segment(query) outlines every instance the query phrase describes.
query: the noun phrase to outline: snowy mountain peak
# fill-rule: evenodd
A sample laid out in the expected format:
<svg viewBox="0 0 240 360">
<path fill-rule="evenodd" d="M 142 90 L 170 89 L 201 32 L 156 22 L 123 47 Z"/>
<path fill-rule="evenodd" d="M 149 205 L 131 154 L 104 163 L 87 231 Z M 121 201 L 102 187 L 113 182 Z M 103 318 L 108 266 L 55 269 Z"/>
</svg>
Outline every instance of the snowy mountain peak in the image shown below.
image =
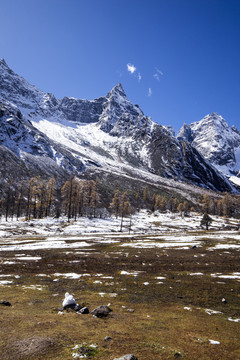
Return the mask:
<svg viewBox="0 0 240 360">
<path fill-rule="evenodd" d="M 207 115 L 201 120 L 188 125 L 184 124 L 178 134 L 178 138 L 184 139 L 188 141 L 207 159 L 220 171 L 226 175 L 230 175 L 238 173 L 240 166 L 240 131 L 235 127 L 230 127 L 227 122 L 222 116 L 215 112 Z"/>
<path fill-rule="evenodd" d="M 4 58 L 1 58 L 0 61 L 0 66 L 4 67 L 8 67 L 6 62 Z"/>
<path fill-rule="evenodd" d="M 125 97 L 127 97 L 125 92 L 121 83 L 118 83 L 117 85 L 113 87 L 111 91 L 107 94 L 107 98 L 109 96 L 110 98 L 110 96 L 118 94 L 119 95 Z"/>
<path fill-rule="evenodd" d="M 173 135 L 173 129 L 159 125 L 143 114 L 142 110 L 128 99 L 121 84 L 117 84 L 107 95 L 93 100 L 83 100 L 70 97 L 58 99 L 52 94 L 42 92 L 15 73 L 1 60 L 0 67 L 0 152 L 14 155 L 20 169 L 26 163 L 26 170 L 38 174 L 50 176 L 67 176 L 71 174 L 80 174 L 90 168 L 89 171 L 106 173 L 133 174 L 138 177 L 139 170 L 147 173 L 170 178 L 174 177 L 202 186 L 223 191 L 232 189 L 228 182 L 214 170 L 190 144 L 179 142 Z M 4 183 L 4 171 L 0 171 L 1 176 Z"/>
</svg>

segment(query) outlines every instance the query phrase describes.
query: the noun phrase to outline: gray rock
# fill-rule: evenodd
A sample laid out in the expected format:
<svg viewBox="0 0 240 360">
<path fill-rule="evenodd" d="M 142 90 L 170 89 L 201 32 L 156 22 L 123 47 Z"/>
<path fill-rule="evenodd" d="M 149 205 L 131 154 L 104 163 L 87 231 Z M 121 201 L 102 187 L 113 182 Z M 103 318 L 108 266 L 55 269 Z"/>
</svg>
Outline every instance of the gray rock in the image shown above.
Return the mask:
<svg viewBox="0 0 240 360">
<path fill-rule="evenodd" d="M 95 315 L 97 317 L 104 317 L 108 316 L 111 311 L 112 313 L 112 311 L 108 306 L 104 305 L 103 305 L 101 306 L 100 306 L 92 311 L 91 314 Z"/>
<path fill-rule="evenodd" d="M 181 358 L 182 356 L 180 352 L 176 352 L 174 355 L 174 358 L 178 359 L 176 358 Z"/>
<path fill-rule="evenodd" d="M 138 358 L 134 355 L 130 354 L 126 354 L 128 355 L 125 355 L 119 358 L 115 358 L 112 360 L 138 360 Z"/>
<path fill-rule="evenodd" d="M 89 308 L 87 307 L 82 307 L 78 312 L 77 310 L 78 313 L 83 314 L 89 314 Z"/>
<path fill-rule="evenodd" d="M 83 307 L 78 304 L 70 304 L 65 306 L 64 306 L 62 310 L 66 310 L 69 309 L 73 310 L 77 312 L 81 310 L 82 308 Z"/>
<path fill-rule="evenodd" d="M 108 341 L 112 340 L 112 337 L 108 336 L 107 335 L 104 339 L 104 341 Z"/>
</svg>

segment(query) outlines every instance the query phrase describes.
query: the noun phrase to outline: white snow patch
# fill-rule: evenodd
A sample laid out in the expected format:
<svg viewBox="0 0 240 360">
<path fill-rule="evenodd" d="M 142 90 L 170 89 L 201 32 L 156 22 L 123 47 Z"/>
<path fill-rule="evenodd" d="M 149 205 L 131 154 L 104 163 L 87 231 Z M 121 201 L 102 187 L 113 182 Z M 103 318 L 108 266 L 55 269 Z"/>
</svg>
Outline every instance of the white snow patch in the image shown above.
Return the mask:
<svg viewBox="0 0 240 360">
<path fill-rule="evenodd" d="M 29 260 L 37 261 L 42 259 L 42 257 L 38 256 L 33 257 L 35 256 L 19 256 L 18 255 L 17 260 L 27 260 L 31 261 Z"/>
<path fill-rule="evenodd" d="M 82 277 L 91 276 L 91 275 L 86 273 L 84 274 L 68 273 L 56 273 L 52 275 L 58 277 L 63 277 L 71 279 L 78 279 Z"/>
<path fill-rule="evenodd" d="M 205 311 L 208 315 L 221 314 L 222 314 L 222 312 L 214 310 L 209 309 L 205 309 Z"/>
<path fill-rule="evenodd" d="M 234 319 L 230 317 L 229 316 L 228 320 L 234 322 L 240 322 L 240 318 Z"/>
<path fill-rule="evenodd" d="M 0 283 L 0 285 L 6 285 L 14 283 L 12 282 L 14 281 L 6 280 L 1 280 Z"/>
<path fill-rule="evenodd" d="M 215 340 L 209 339 L 210 344 L 215 345 L 220 344 L 220 342 Z"/>
<path fill-rule="evenodd" d="M 195 272 L 197 273 L 191 273 L 188 275 L 193 276 L 203 276 L 204 274 L 200 272 Z"/>
<path fill-rule="evenodd" d="M 130 272 L 123 270 L 119 273 L 122 275 L 128 275 L 136 277 L 137 276 L 142 272 L 140 271 L 134 271 Z"/>
</svg>

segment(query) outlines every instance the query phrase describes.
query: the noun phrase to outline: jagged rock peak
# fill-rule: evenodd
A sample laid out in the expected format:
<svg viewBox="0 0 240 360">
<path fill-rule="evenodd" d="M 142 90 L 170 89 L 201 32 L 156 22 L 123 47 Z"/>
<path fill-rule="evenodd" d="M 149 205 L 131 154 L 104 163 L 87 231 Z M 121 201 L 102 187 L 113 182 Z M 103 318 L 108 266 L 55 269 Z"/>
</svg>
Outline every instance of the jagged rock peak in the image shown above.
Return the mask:
<svg viewBox="0 0 240 360">
<path fill-rule="evenodd" d="M 0 61 L 0 70 L 2 73 L 7 72 L 7 73 L 12 72 L 13 72 L 9 67 L 6 62 L 4 58 L 1 58 Z"/>
<path fill-rule="evenodd" d="M 216 112 L 211 113 L 213 114 L 209 114 L 204 117 L 199 123 L 202 122 L 206 121 L 210 121 L 215 125 L 220 125 L 218 124 L 222 125 L 222 124 L 226 125 L 226 124 L 228 125 L 226 120 L 220 115 Z"/>
<path fill-rule="evenodd" d="M 115 95 L 119 96 L 119 95 L 126 98 L 127 97 L 125 92 L 121 83 L 118 83 L 117 85 L 112 88 L 112 89 L 107 95 L 108 98 Z"/>
<path fill-rule="evenodd" d="M 3 66 L 8 67 L 8 66 L 4 58 L 1 58 L 0 61 L 0 65 Z"/>
<path fill-rule="evenodd" d="M 185 121 L 182 127 L 179 131 L 177 137 L 178 139 L 182 141 L 184 139 L 190 142 L 192 141 L 192 135 L 190 126 L 186 124 L 186 123 Z"/>
<path fill-rule="evenodd" d="M 234 175 L 238 173 L 240 165 L 240 131 L 234 126 L 231 128 L 227 122 L 222 116 L 215 112 L 214 113 L 206 115 L 202 120 L 192 123 L 188 126 L 185 123 L 179 132 L 178 137 L 189 141 L 195 149 L 196 149 L 213 165 L 222 173 L 228 176 Z"/>
</svg>

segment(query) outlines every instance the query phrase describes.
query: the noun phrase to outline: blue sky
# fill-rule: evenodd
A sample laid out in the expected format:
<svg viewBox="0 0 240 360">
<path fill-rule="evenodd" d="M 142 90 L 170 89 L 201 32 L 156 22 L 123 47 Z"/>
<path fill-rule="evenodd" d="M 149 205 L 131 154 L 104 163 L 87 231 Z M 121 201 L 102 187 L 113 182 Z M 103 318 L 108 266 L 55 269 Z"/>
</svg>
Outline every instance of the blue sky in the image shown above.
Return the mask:
<svg viewBox="0 0 240 360">
<path fill-rule="evenodd" d="M 189 123 L 199 120 L 209 113 L 218 112 L 232 125 L 240 125 L 240 0 L 0 0 L 0 58 L 4 58 L 12 69 L 42 90 L 53 93 L 57 97 L 69 96 L 91 99 L 105 95 L 112 87 L 121 82 L 129 99 L 140 106 L 144 113 L 160 124 L 172 125 L 177 131 L 184 122 Z"/>
</svg>

